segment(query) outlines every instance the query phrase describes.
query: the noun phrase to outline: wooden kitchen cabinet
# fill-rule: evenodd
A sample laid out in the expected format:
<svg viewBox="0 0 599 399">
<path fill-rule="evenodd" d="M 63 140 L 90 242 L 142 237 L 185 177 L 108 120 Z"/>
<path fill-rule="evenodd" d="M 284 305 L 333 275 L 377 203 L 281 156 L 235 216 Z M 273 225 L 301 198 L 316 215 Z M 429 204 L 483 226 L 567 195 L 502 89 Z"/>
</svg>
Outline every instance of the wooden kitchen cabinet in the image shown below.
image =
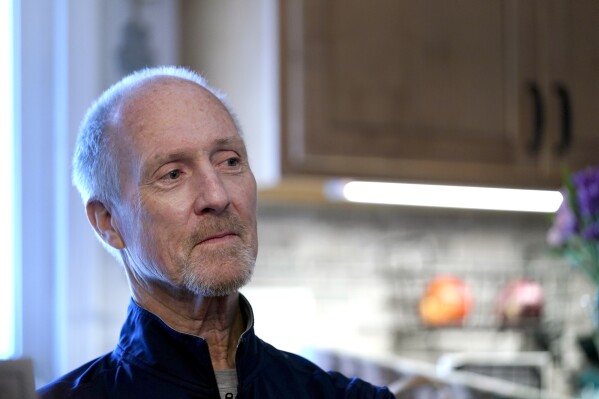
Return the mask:
<svg viewBox="0 0 599 399">
<path fill-rule="evenodd" d="M 283 171 L 287 174 L 318 174 L 445 183 L 537 187 L 555 187 L 560 184 L 562 167 L 568 162 L 573 169 L 599 160 L 594 154 L 599 148 L 597 100 L 599 93 L 599 51 L 597 5 L 591 1 L 490 1 L 380 0 L 365 3 L 361 0 L 282 0 L 281 5 L 281 24 Z"/>
<path fill-rule="evenodd" d="M 547 100 L 547 141 L 544 149 L 550 165 L 568 165 L 573 169 L 593 164 L 599 165 L 599 2 L 591 0 L 575 1 L 560 0 L 548 2 L 544 9 L 547 20 L 546 35 L 549 39 L 542 42 L 547 54 L 546 70 L 539 80 L 543 82 L 544 95 Z"/>
</svg>

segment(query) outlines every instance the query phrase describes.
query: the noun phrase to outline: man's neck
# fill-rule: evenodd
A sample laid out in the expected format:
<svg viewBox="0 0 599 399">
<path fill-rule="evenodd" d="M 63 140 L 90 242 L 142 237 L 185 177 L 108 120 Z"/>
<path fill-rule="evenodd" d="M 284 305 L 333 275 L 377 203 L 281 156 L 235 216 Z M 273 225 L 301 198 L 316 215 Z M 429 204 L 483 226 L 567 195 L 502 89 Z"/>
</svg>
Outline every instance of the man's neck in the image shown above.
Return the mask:
<svg viewBox="0 0 599 399">
<path fill-rule="evenodd" d="M 154 292 L 150 293 L 146 290 L 136 286 L 132 291 L 133 298 L 138 305 L 161 318 L 168 326 L 180 332 L 201 337 L 206 340 L 208 345 L 212 364 L 215 370 L 222 370 L 235 368 L 235 357 L 237 345 L 240 337 L 244 330 L 244 324 L 239 302 L 239 293 L 234 293 L 227 296 L 217 297 L 187 296 L 183 298 L 174 298 L 169 295 L 164 295 Z"/>
</svg>

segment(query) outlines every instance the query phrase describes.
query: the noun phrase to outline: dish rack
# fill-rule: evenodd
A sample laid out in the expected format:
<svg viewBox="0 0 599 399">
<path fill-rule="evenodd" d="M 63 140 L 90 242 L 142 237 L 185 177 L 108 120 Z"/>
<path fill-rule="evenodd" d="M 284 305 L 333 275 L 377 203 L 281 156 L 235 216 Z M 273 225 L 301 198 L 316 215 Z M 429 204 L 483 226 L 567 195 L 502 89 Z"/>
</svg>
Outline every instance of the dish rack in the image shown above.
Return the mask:
<svg viewBox="0 0 599 399">
<path fill-rule="evenodd" d="M 473 350 L 495 350 L 495 342 L 498 350 L 509 350 L 515 346 L 520 350 L 544 350 L 555 352 L 555 357 L 559 356 L 558 342 L 566 323 L 583 323 L 591 318 L 582 317 L 580 299 L 584 290 L 584 280 L 568 265 L 544 256 L 535 256 L 533 261 L 506 262 L 501 259 L 459 260 L 440 260 L 436 259 L 412 261 L 399 258 L 386 269 L 384 279 L 390 286 L 389 310 L 392 316 L 394 348 L 401 354 L 404 350 L 438 353 L 450 351 L 461 351 L 468 347 L 469 341 L 478 342 L 487 340 L 487 344 Z M 435 276 L 449 275 L 459 278 L 468 286 L 473 299 L 472 308 L 460 324 L 437 327 L 426 326 L 421 320 L 418 309 L 420 301 L 426 290 L 428 284 Z M 543 306 L 541 315 L 535 322 L 506 326 L 496 310 L 497 298 L 509 283 L 522 278 L 530 279 L 540 284 L 543 294 Z M 505 347 L 501 347 L 501 340 L 509 342 Z M 576 314 L 580 315 L 578 320 L 570 320 Z M 518 340 L 518 344 L 512 344 L 515 336 Z"/>
<path fill-rule="evenodd" d="M 573 271 L 562 265 L 550 265 L 538 263 L 517 267 L 490 261 L 461 261 L 430 264 L 420 264 L 404 263 L 395 266 L 385 278 L 392 285 L 390 306 L 397 310 L 394 314 L 396 329 L 406 331 L 428 329 L 436 329 L 422 324 L 418 311 L 419 302 L 426 290 L 428 284 L 435 276 L 451 275 L 463 281 L 468 287 L 473 299 L 472 308 L 460 325 L 444 327 L 450 328 L 489 329 L 516 328 L 502 325 L 502 321 L 496 311 L 496 303 L 501 292 L 513 281 L 524 278 L 537 282 L 541 285 L 543 294 L 543 307 L 540 322 L 545 324 L 550 323 L 560 324 L 565 322 L 572 306 L 580 306 L 573 302 L 573 291 L 577 289 L 570 284 Z"/>
</svg>

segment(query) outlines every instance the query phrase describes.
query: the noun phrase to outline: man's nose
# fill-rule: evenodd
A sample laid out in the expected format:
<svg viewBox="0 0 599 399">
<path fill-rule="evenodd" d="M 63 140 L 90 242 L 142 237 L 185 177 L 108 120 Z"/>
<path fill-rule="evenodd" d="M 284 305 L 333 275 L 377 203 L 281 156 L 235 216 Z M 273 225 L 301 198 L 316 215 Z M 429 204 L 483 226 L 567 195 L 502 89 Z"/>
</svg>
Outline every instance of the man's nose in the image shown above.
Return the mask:
<svg viewBox="0 0 599 399">
<path fill-rule="evenodd" d="M 196 214 L 211 213 L 219 214 L 227 208 L 230 202 L 229 193 L 220 176 L 213 170 L 201 173 L 197 182 L 196 193 L 196 197 L 194 207 Z"/>
</svg>

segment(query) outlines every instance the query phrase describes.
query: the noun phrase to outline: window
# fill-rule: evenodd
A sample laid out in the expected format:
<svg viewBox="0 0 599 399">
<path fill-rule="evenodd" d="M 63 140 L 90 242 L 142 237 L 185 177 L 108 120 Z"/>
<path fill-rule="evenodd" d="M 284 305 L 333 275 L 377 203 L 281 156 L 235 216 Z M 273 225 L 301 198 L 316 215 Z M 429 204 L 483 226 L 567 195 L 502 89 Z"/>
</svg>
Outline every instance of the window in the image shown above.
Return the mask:
<svg viewBox="0 0 599 399">
<path fill-rule="evenodd" d="M 2 194 L 0 198 L 0 253 L 2 257 L 0 265 L 0 358 L 12 357 L 15 353 L 16 307 L 16 297 L 17 277 L 15 257 L 15 196 L 16 190 L 14 146 L 14 90 L 13 5 L 13 1 L 0 1 L 0 59 L 4 60 L 0 64 L 0 169 L 4 174 Z"/>
</svg>

